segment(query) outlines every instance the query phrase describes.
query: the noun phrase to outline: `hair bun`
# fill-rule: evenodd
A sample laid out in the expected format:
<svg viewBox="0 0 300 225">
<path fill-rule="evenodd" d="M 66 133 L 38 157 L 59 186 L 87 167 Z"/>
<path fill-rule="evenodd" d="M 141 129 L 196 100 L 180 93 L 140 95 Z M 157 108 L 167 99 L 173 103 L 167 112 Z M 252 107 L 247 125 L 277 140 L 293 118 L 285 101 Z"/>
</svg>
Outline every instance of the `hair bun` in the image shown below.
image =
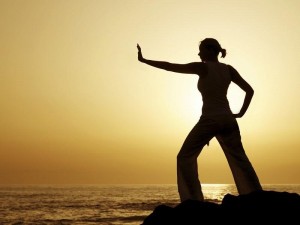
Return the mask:
<svg viewBox="0 0 300 225">
<path fill-rule="evenodd" d="M 221 57 L 224 58 L 225 58 L 226 54 L 226 49 L 221 48 L 223 49 L 220 50 L 221 54 Z"/>
</svg>

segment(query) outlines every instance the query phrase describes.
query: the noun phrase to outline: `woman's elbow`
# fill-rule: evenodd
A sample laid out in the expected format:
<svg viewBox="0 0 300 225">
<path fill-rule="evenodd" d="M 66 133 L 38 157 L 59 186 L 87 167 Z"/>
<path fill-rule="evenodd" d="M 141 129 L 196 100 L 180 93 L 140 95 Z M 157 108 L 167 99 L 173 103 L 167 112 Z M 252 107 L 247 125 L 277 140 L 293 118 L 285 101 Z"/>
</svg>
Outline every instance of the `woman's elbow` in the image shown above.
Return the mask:
<svg viewBox="0 0 300 225">
<path fill-rule="evenodd" d="M 253 96 L 254 94 L 254 89 L 252 88 L 250 88 L 246 91 L 249 96 Z"/>
</svg>

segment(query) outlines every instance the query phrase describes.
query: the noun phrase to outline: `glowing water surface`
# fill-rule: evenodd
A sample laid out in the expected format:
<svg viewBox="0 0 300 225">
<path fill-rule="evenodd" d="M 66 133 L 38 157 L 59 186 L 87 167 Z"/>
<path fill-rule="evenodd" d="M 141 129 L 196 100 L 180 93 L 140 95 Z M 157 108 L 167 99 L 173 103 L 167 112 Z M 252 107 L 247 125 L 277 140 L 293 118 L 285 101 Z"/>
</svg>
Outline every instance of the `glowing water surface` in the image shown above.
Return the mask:
<svg viewBox="0 0 300 225">
<path fill-rule="evenodd" d="M 137 225 L 141 224 L 145 217 L 149 215 L 157 205 L 164 204 L 173 207 L 180 203 L 176 184 L 165 184 L 163 185 L 94 185 L 60 186 L 0 186 L 0 224 L 20 225 L 25 224 L 36 225 L 40 224 L 59 225 L 69 224 L 80 225 L 104 224 L 107 225 Z M 235 185 L 230 184 L 203 184 L 203 192 L 207 200 L 220 204 L 224 196 L 229 193 L 237 196 Z M 287 191 L 289 192 L 300 193 L 300 185 L 263 185 L 265 190 Z"/>
</svg>

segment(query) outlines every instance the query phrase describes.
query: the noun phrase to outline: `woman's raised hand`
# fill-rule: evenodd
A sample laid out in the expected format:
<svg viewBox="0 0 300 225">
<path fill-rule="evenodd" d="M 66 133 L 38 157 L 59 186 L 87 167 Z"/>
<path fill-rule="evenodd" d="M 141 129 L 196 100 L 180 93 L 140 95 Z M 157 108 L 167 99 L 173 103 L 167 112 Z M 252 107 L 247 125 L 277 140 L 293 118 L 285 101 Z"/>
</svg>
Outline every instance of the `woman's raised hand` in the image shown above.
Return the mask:
<svg viewBox="0 0 300 225">
<path fill-rule="evenodd" d="M 142 62 L 144 61 L 144 59 L 142 55 L 141 49 L 139 45 L 140 44 L 137 44 L 138 54 L 138 60 Z"/>
</svg>

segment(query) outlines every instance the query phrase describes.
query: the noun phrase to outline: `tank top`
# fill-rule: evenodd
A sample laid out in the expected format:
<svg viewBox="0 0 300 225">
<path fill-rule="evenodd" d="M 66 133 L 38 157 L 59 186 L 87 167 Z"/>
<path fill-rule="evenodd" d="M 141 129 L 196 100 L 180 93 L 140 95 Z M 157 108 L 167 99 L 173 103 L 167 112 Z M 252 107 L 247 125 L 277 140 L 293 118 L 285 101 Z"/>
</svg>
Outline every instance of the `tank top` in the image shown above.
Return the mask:
<svg viewBox="0 0 300 225">
<path fill-rule="evenodd" d="M 216 62 L 206 62 L 207 68 L 207 75 L 199 77 L 198 85 L 198 89 L 202 96 L 203 105 L 202 106 L 202 116 L 208 116 L 224 115 L 232 114 L 227 97 L 227 91 L 231 81 L 231 77 L 229 69 L 227 65 L 222 63 Z"/>
</svg>

